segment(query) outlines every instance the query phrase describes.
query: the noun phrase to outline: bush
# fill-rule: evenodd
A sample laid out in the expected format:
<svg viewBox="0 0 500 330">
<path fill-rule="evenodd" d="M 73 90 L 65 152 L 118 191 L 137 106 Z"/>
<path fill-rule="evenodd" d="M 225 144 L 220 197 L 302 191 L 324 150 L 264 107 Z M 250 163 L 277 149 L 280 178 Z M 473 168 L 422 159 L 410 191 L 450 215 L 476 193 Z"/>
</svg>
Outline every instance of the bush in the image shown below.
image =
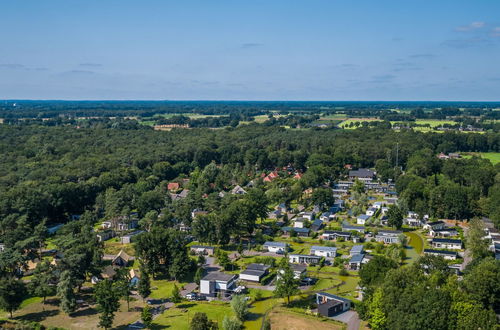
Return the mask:
<svg viewBox="0 0 500 330">
<path fill-rule="evenodd" d="M 342 276 L 349 276 L 349 275 L 348 271 L 344 268 L 343 268 L 339 271 L 339 275 Z"/>
</svg>

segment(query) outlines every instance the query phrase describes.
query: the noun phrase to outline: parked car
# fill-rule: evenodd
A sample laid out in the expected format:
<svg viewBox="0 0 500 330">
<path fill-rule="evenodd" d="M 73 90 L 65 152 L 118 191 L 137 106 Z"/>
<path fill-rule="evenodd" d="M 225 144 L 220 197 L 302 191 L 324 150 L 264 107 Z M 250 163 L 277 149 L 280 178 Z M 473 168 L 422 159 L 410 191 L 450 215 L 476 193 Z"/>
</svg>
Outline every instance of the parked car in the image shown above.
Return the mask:
<svg viewBox="0 0 500 330">
<path fill-rule="evenodd" d="M 185 297 L 186 299 L 191 300 L 197 300 L 198 296 L 195 292 L 192 292 L 185 295 Z"/>
</svg>

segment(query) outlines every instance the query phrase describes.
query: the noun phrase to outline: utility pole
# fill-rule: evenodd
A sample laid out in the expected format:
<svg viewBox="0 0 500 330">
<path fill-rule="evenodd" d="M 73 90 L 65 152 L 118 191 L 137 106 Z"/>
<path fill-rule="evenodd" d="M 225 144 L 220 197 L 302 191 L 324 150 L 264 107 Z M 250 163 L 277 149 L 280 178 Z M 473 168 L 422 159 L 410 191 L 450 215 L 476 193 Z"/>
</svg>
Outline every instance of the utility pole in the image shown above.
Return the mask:
<svg viewBox="0 0 500 330">
<path fill-rule="evenodd" d="M 397 143 L 396 148 L 396 168 L 398 168 L 399 156 L 399 143 Z"/>
</svg>

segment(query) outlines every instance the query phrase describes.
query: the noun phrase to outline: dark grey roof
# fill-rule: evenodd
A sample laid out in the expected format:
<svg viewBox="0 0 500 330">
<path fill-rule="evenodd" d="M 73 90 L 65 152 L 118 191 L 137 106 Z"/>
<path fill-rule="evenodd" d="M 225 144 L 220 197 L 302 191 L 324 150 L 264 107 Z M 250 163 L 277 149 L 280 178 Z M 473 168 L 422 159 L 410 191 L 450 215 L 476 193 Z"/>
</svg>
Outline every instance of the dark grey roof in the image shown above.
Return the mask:
<svg viewBox="0 0 500 330">
<path fill-rule="evenodd" d="M 375 174 L 372 170 L 363 168 L 361 168 L 357 170 L 353 170 L 349 171 L 349 176 L 353 177 L 372 178 Z"/>
<path fill-rule="evenodd" d="M 356 254 L 352 256 L 350 260 L 350 263 L 361 263 L 364 257 L 364 254 Z"/>
<path fill-rule="evenodd" d="M 248 270 L 254 270 L 265 271 L 271 267 L 268 265 L 256 263 L 250 263 L 252 264 L 248 264 L 246 268 Z"/>
<path fill-rule="evenodd" d="M 297 228 L 287 227 L 283 227 L 282 230 L 286 232 L 292 231 L 292 230 L 298 233 L 309 233 L 309 228 Z"/>
<path fill-rule="evenodd" d="M 292 270 L 295 271 L 302 272 L 306 270 L 307 268 L 307 266 L 299 264 L 292 264 L 290 265 Z"/>
<path fill-rule="evenodd" d="M 424 248 L 424 253 L 440 254 L 451 255 L 456 256 L 457 254 L 456 252 L 443 250 L 425 249 Z"/>
<path fill-rule="evenodd" d="M 213 281 L 229 281 L 235 277 L 236 276 L 232 274 L 228 274 L 220 272 L 210 272 L 212 273 L 208 273 L 204 278 L 203 276 L 202 280 Z"/>
<path fill-rule="evenodd" d="M 451 239 L 439 238 L 435 238 L 431 241 L 433 242 L 444 243 L 458 244 L 462 244 L 462 241 L 458 239 Z"/>
<path fill-rule="evenodd" d="M 427 225 L 432 226 L 441 224 L 445 224 L 444 223 L 443 221 L 434 221 L 436 222 L 431 222 L 427 223 Z"/>
<path fill-rule="evenodd" d="M 239 274 L 246 275 L 248 275 L 261 277 L 261 276 L 265 275 L 265 271 L 263 270 L 261 270 L 247 269 L 243 271 Z"/>
<path fill-rule="evenodd" d="M 364 248 L 363 245 L 355 245 L 351 248 L 350 252 L 353 253 L 353 252 L 357 253 L 361 253 L 362 252 Z"/>
</svg>

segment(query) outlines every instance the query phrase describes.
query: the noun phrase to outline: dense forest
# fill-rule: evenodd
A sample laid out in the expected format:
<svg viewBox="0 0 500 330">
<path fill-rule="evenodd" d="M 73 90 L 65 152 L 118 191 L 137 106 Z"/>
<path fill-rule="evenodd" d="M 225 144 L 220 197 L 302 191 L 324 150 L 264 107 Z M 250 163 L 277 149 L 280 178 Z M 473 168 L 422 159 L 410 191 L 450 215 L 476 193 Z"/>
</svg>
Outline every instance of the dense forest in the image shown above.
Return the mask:
<svg viewBox="0 0 500 330">
<path fill-rule="evenodd" d="M 289 129 L 280 125 L 298 117 L 288 116 L 234 127 L 175 129 L 168 131 L 156 131 L 133 120 L 119 119 L 92 119 L 81 125 L 42 125 L 32 122 L 0 124 L 0 240 L 3 250 L 0 254 L 0 271 L 9 290 L 25 288 L 13 277 L 31 261 L 40 257 L 40 251 L 46 244 L 47 228 L 57 224 L 66 224 L 53 244 L 64 257 L 57 265 L 57 279 L 48 264 L 42 263 L 37 272 L 51 275 L 46 281 L 56 281 L 62 310 L 71 314 L 76 308 L 74 292 L 92 275 L 99 275 L 102 269 L 102 244 L 96 239 L 94 228 L 98 222 L 135 217 L 146 233 L 140 235 L 134 247 L 144 272 L 153 275 L 166 274 L 169 279 L 182 278 L 196 269 L 196 264 L 187 254 L 185 233 L 176 230 L 181 225 L 191 227 L 191 235 L 199 242 L 222 245 L 252 236 L 260 245 L 278 230 L 274 228 L 264 233 L 258 220 L 266 218 L 270 204 L 295 201 L 311 206 L 331 203 L 333 183 L 345 177 L 349 168 L 375 168 L 379 180 L 395 182 L 401 208 L 438 218 L 467 220 L 485 216 L 491 218 L 498 228 L 500 221 L 500 166 L 482 158 L 439 159 L 438 153 L 479 152 L 500 152 L 500 134 L 491 132 L 465 134 L 453 131 L 438 133 L 407 130 L 395 131 L 381 122 L 376 125 L 362 125 L 356 129 Z M 446 308 L 456 314 L 455 319 L 444 318 L 439 328 L 462 321 L 458 303 L 481 301 L 483 293 L 468 287 L 470 298 L 456 297 L 455 287 L 443 287 L 457 284 L 448 272 L 435 273 L 439 283 L 425 276 L 426 269 L 420 264 L 389 272 L 388 276 L 366 284 L 368 289 L 366 303 L 358 308 L 362 316 L 375 325 L 374 313 L 382 313 L 385 317 L 379 329 L 390 328 L 403 313 L 397 297 L 406 297 L 403 304 L 422 303 L 416 296 L 405 291 L 405 284 L 393 289 L 388 283 L 409 281 L 426 296 L 431 286 L 436 289 L 428 298 L 436 308 Z M 498 267 L 487 258 L 465 277 L 477 281 L 477 271 Z M 466 305 L 488 329 L 493 321 L 489 310 L 484 313 Z M 190 193 L 185 198 L 176 199 L 168 187 L 173 182 Z M 279 173 L 279 179 L 266 183 L 261 179 L 270 172 Z M 248 192 L 244 195 L 227 193 L 238 184 Z M 484 301 L 485 308 L 498 309 L 498 301 Z M 193 219 L 192 210 L 203 210 L 208 212 Z M 423 259 L 433 267 L 442 267 L 437 261 Z M 304 198 L 304 191 L 314 188 L 312 196 Z M 387 306 L 400 306 L 390 310 L 379 306 L 385 301 Z M 394 266 L 383 264 L 382 274 Z M 304 115 L 304 121 L 313 120 L 315 115 Z M 219 263 L 224 266 L 224 255 L 218 255 Z M 444 294 L 448 300 L 438 300 Z M 293 178 L 299 172 L 300 180 Z"/>
</svg>

